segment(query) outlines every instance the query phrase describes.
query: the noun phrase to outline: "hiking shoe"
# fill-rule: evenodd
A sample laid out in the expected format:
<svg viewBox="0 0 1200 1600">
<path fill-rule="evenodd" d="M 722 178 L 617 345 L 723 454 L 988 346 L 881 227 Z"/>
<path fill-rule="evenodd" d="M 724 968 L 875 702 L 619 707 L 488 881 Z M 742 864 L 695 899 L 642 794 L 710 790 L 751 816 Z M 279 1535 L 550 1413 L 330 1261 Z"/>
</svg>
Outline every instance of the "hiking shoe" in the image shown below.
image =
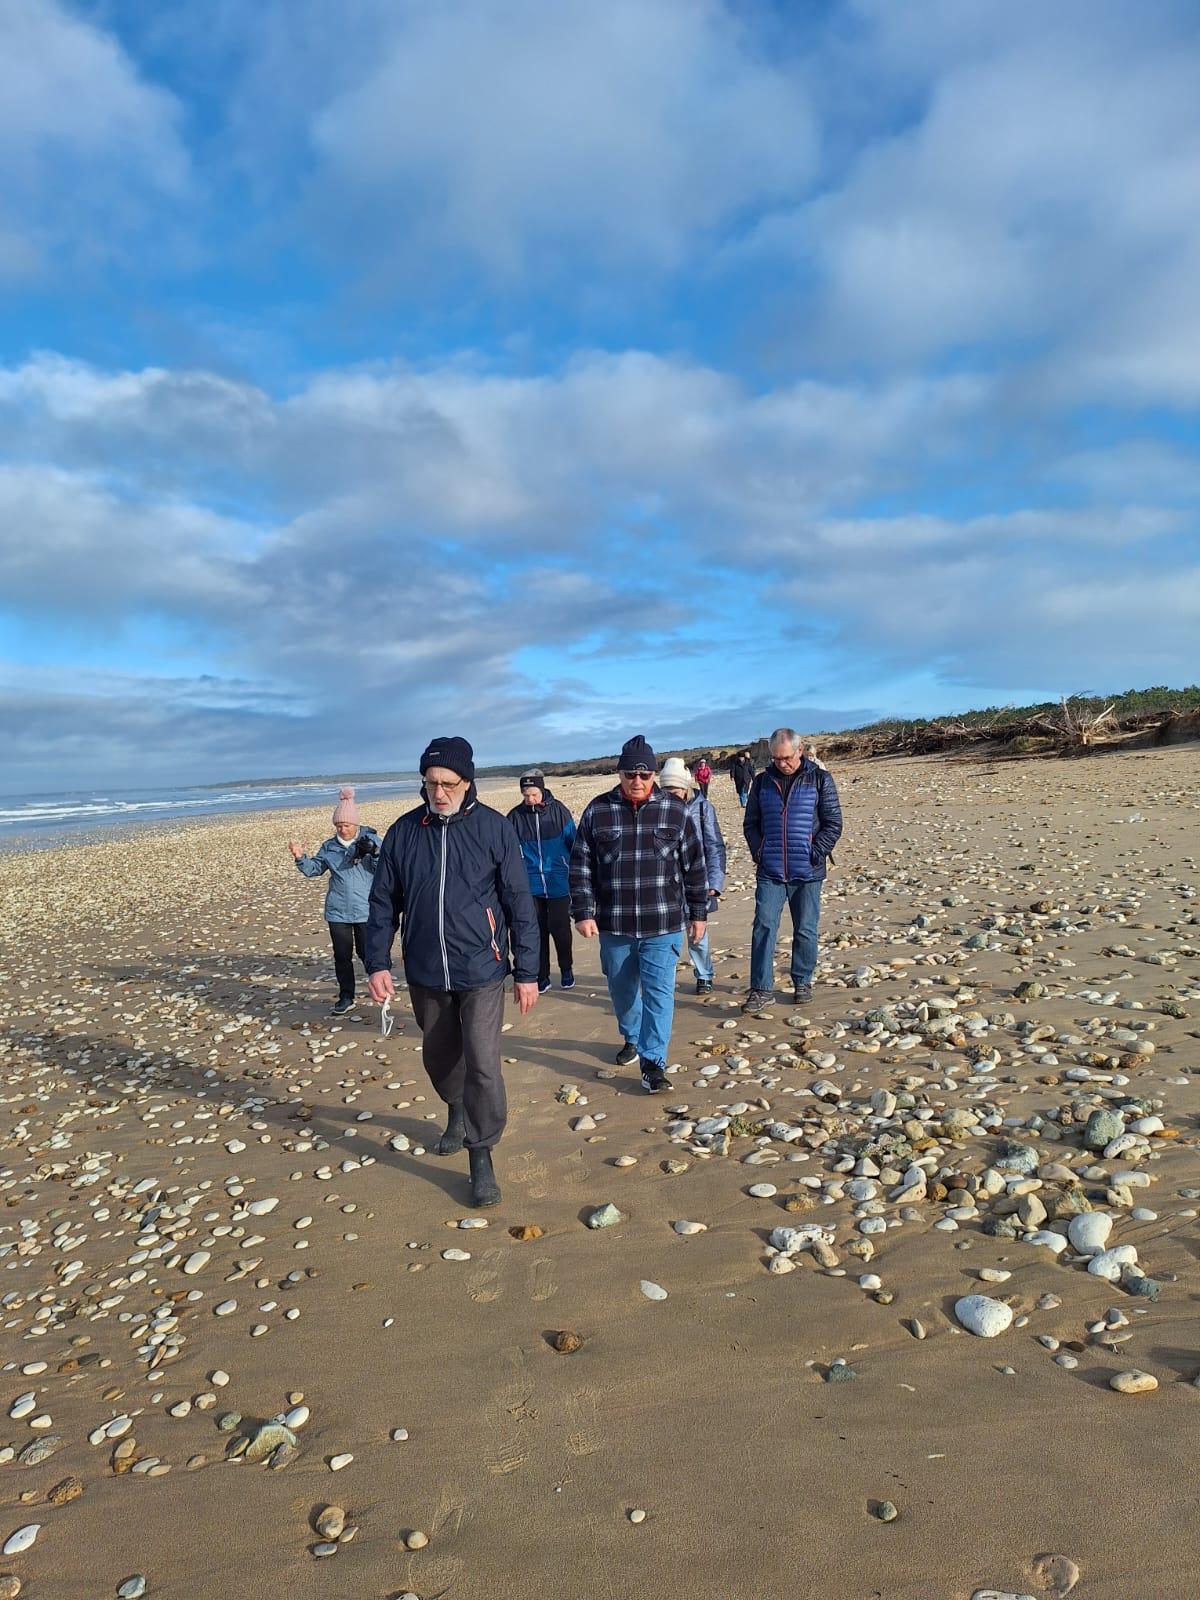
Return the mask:
<svg viewBox="0 0 1200 1600">
<path fill-rule="evenodd" d="M 756 1015 L 771 1007 L 774 1003 L 774 992 L 751 989 L 741 1009 L 744 1014 Z"/>
<path fill-rule="evenodd" d="M 552 986 L 549 980 L 547 980 L 538 984 L 538 991 L 539 995 L 548 992 Z"/>
<path fill-rule="evenodd" d="M 661 1063 L 652 1062 L 645 1065 L 641 1075 L 641 1082 L 644 1089 L 649 1093 L 657 1093 L 668 1087 L 669 1081 L 666 1073 Z"/>
<path fill-rule="evenodd" d="M 470 1149 L 469 1156 L 471 1195 L 471 1203 L 474 1208 L 480 1209 L 499 1205 L 501 1198 L 501 1193 L 493 1168 L 490 1149 Z"/>
<path fill-rule="evenodd" d="M 574 972 L 569 970 L 561 973 L 561 989 L 568 990 L 574 988 L 576 982 Z"/>
<path fill-rule="evenodd" d="M 343 1016 L 353 1009 L 356 1003 L 355 999 L 352 995 L 351 997 L 340 997 L 337 1001 L 331 1008 L 330 1015 L 335 1016 Z"/>
<path fill-rule="evenodd" d="M 633 1044 L 626 1042 L 617 1053 L 615 1057 L 616 1064 L 623 1067 L 630 1066 L 636 1063 L 640 1060 L 639 1052 Z"/>
<path fill-rule="evenodd" d="M 697 979 L 695 987 L 695 992 L 697 996 L 711 994 L 713 991 L 713 983 L 711 980 Z"/>
<path fill-rule="evenodd" d="M 813 991 L 811 985 L 799 985 L 794 988 L 793 995 L 793 1005 L 798 1006 L 808 1004 L 813 999 Z"/>
</svg>

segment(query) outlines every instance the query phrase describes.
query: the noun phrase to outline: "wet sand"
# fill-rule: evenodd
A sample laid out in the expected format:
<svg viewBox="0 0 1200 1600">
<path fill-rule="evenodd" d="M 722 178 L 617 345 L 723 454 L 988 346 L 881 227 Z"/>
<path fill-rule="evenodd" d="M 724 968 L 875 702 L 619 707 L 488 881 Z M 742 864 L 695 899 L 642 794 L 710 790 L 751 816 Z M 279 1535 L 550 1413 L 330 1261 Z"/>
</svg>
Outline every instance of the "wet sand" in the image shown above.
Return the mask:
<svg viewBox="0 0 1200 1600">
<path fill-rule="evenodd" d="M 1200 751 L 1187 748 L 1074 762 L 861 764 L 837 772 L 847 827 L 824 898 L 821 967 L 812 1005 L 742 1019 L 754 883 L 728 778 L 711 786 L 731 852 L 729 889 L 713 930 L 717 993 L 701 1002 L 681 968 L 669 1091 L 652 1099 L 610 1061 L 618 1043 L 593 944 L 577 941 L 578 988 L 546 995 L 528 1020 L 508 1009 L 510 1127 L 496 1159 L 505 1200 L 470 1229 L 465 1157 L 432 1156 L 442 1110 L 423 1076 L 411 1017 L 384 1043 L 367 996 L 344 1023 L 326 1016 L 334 990 L 320 887 L 295 872 L 284 841 L 327 837 L 329 812 L 261 814 L 1 859 L 0 1358 L 4 1364 L 0 1542 L 37 1523 L 33 1546 L 0 1562 L 34 1600 L 97 1600 L 138 1574 L 162 1600 L 277 1594 L 468 1599 L 709 1595 L 764 1600 L 969 1600 L 980 1589 L 1043 1597 L 1066 1591 L 1035 1560 L 1052 1553 L 1079 1567 L 1078 1600 L 1192 1600 L 1200 1555 L 1193 1468 L 1200 1415 L 1200 955 Z M 1011 1169 L 994 1186 L 1003 1138 L 1032 1149 L 1048 1230 L 1093 1207 L 1115 1219 L 1110 1244 L 1133 1244 L 1157 1300 L 1091 1273 L 1077 1254 L 1028 1243 Z M 225 1458 L 290 1404 L 309 1408 L 285 1465 Z M 1151 1129 L 1111 1156 L 1081 1148 L 1087 1115 L 1103 1106 Z M 993 1340 L 960 1329 L 954 1302 L 977 1292 L 1011 1304 L 1015 1323 Z M 834 1230 L 831 1266 L 804 1249 L 772 1271 L 771 1230 L 817 1223 Z M 327 1504 L 345 1508 L 354 1536 L 321 1557 L 312 1519 Z M 1158 1379 L 1150 1393 L 1114 1393 L 1109 1379 L 1132 1368 Z M 574 810 L 605 785 L 587 779 L 555 786 Z M 596 1231 L 583 1218 L 610 1200 L 624 1220 Z M 581 1349 L 560 1355 L 548 1340 L 559 1329 L 581 1334 Z M 730 1128 L 705 1135 L 695 1123 L 736 1106 Z M 35 1466 L 13 1459 L 37 1441 L 61 1443 Z M 361 814 L 382 832 L 395 813 L 371 804 Z M 927 1184 L 891 1198 L 914 1163 Z M 517 794 L 508 784 L 483 789 L 506 810 Z M 828 1381 L 839 1357 L 857 1376 Z"/>
</svg>

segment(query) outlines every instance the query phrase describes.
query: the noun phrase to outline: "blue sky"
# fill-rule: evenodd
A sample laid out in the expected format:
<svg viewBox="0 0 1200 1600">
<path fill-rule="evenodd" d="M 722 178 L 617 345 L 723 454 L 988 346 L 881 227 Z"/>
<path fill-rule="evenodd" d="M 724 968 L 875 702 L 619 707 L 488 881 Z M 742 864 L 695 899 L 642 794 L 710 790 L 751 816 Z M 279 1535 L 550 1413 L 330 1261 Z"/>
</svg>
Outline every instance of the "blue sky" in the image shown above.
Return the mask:
<svg viewBox="0 0 1200 1600">
<path fill-rule="evenodd" d="M 803 7 L 758 0 L 359 0 L 202 0 L 185 7 L 17 0 L 0 14 L 0 791 L 410 767 L 430 734 L 464 732 L 485 761 L 600 753 L 640 730 L 662 745 L 748 738 L 782 722 L 812 729 L 1081 691 L 1196 681 L 1200 595 L 1200 14 L 1188 3 L 847 0 Z"/>
</svg>

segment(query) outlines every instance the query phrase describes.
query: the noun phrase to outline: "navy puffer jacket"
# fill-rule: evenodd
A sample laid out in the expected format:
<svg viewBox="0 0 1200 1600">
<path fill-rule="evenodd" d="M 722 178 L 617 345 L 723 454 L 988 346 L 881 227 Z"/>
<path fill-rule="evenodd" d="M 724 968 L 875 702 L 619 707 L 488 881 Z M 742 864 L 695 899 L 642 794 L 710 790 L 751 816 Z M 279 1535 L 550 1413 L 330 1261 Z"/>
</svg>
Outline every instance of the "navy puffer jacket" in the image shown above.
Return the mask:
<svg viewBox="0 0 1200 1600">
<path fill-rule="evenodd" d="M 423 803 L 395 821 L 385 835 L 371 891 L 365 938 L 367 973 L 390 969 L 392 942 L 402 918 L 403 967 L 409 983 L 437 990 L 462 991 L 485 987 L 503 979 L 510 971 L 509 946 L 517 982 L 537 982 L 539 951 L 538 925 L 516 835 L 504 815 L 478 802 L 474 784 L 470 785 L 461 809 L 448 817 L 440 816 Z"/>
<path fill-rule="evenodd" d="M 842 818 L 836 786 L 830 773 L 805 756 L 784 799 L 784 781 L 773 764 L 753 780 L 743 822 L 745 838 L 758 868 L 759 876 L 778 882 L 818 880 L 826 875 L 826 862 L 842 833 Z"/>
</svg>

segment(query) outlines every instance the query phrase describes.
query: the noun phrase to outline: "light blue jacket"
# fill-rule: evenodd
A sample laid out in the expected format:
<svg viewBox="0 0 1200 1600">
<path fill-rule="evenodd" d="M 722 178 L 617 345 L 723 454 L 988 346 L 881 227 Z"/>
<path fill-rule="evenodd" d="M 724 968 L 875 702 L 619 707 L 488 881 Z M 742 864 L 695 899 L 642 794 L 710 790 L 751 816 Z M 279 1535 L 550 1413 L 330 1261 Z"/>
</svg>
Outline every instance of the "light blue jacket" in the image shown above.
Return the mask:
<svg viewBox="0 0 1200 1600">
<path fill-rule="evenodd" d="M 723 891 L 726 874 L 726 849 L 714 806 L 696 790 L 687 803 L 687 811 L 704 848 L 707 887 L 719 893 Z"/>
<path fill-rule="evenodd" d="M 381 841 L 374 829 L 360 826 L 357 837 L 344 844 L 336 835 L 324 841 L 314 856 L 303 856 L 296 860 L 297 869 L 307 877 L 316 878 L 328 871 L 331 877 L 325 900 L 324 914 L 326 922 L 345 923 L 365 923 L 368 915 L 368 903 Z M 368 837 L 375 847 L 375 854 L 349 864 L 352 853 L 362 837 Z"/>
</svg>

